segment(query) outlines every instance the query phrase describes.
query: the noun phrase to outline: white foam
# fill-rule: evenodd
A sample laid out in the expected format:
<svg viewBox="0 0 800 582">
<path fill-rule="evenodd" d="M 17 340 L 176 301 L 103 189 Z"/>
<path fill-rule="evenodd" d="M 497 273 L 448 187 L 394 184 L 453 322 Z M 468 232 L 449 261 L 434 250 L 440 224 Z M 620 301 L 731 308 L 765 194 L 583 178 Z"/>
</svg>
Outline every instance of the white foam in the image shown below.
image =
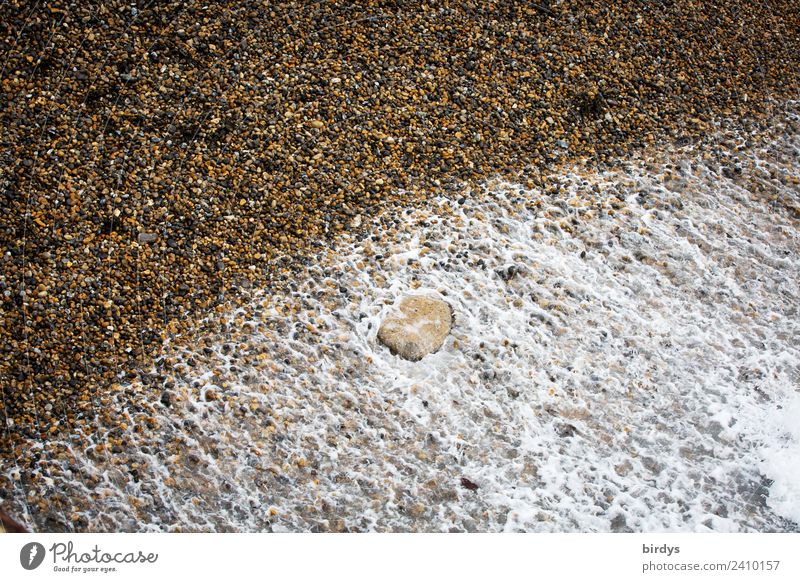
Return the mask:
<svg viewBox="0 0 800 582">
<path fill-rule="evenodd" d="M 773 482 L 770 488 L 769 505 L 779 514 L 796 523 L 800 523 L 800 397 L 796 393 L 783 401 L 779 408 L 767 411 L 764 426 L 767 431 L 762 457 L 761 471 Z"/>
</svg>

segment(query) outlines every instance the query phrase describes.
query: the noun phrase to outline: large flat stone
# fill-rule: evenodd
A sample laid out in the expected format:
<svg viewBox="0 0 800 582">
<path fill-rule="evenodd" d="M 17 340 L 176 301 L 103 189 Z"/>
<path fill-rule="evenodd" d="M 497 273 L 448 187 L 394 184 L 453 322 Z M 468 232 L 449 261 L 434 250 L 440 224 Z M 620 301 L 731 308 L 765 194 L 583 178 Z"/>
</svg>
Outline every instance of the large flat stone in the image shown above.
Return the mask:
<svg viewBox="0 0 800 582">
<path fill-rule="evenodd" d="M 378 332 L 378 340 L 394 354 L 411 361 L 417 361 L 441 348 L 452 326 L 452 311 L 449 305 L 442 300 L 421 296 L 407 296 L 400 301 L 396 311 L 385 318 Z"/>
</svg>

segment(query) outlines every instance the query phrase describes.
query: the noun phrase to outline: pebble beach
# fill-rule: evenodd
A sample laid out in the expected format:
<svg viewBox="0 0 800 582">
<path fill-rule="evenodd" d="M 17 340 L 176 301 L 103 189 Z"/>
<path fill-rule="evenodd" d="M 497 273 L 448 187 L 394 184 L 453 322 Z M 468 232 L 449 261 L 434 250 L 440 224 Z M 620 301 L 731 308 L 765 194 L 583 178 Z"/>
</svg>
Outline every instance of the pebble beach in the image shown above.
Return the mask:
<svg viewBox="0 0 800 582">
<path fill-rule="evenodd" d="M 796 424 L 800 378 L 798 291 L 800 21 L 795 3 L 504 2 L 220 3 L 7 3 L 0 6 L 2 261 L 0 504 L 36 531 L 797 531 Z M 440 350 L 417 363 L 401 361 L 376 342 L 377 329 L 389 306 L 414 292 L 437 295 L 453 306 L 454 328 Z"/>
</svg>

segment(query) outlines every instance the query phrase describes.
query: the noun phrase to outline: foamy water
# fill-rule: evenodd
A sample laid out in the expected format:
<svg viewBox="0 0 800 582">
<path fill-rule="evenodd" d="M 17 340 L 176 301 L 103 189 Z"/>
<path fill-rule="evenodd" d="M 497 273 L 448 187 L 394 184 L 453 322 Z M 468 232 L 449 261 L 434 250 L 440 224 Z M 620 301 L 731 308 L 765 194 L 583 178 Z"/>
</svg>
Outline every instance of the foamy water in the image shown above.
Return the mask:
<svg viewBox="0 0 800 582">
<path fill-rule="evenodd" d="M 75 472 L 50 475 L 45 485 L 92 504 L 77 510 L 92 530 L 459 531 L 797 531 L 800 520 L 800 238 L 798 231 L 800 138 L 790 127 L 780 140 L 756 146 L 730 142 L 715 152 L 686 149 L 665 154 L 661 160 L 631 161 L 608 173 L 567 168 L 543 191 L 497 181 L 463 200 L 440 198 L 424 210 L 392 212 L 374 221 L 365 239 L 344 238 L 297 279 L 294 291 L 280 294 L 256 293 L 250 305 L 210 317 L 189 343 L 166 347 L 166 355 L 153 371 L 171 381 L 159 403 L 159 390 L 135 385 L 125 391 L 157 414 L 160 428 L 134 432 L 142 417 L 131 408 L 128 430 L 139 447 L 123 451 L 73 450 Z M 393 356 L 375 339 L 381 320 L 399 298 L 412 292 L 442 298 L 454 308 L 455 325 L 442 350 L 413 364 Z M 92 438 L 99 444 L 120 429 L 101 429 Z"/>
</svg>

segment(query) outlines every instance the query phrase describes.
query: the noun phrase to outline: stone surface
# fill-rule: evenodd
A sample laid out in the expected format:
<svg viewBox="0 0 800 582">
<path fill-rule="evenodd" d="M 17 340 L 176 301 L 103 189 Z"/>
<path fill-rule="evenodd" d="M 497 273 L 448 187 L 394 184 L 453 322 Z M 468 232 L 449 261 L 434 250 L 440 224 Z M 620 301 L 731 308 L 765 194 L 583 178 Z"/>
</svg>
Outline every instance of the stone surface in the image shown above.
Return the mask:
<svg viewBox="0 0 800 582">
<path fill-rule="evenodd" d="M 1 510 L 0 511 L 0 533 L 28 533 L 26 528 L 13 518 Z"/>
<path fill-rule="evenodd" d="M 378 340 L 394 354 L 411 361 L 418 361 L 427 355 L 440 349 L 450 331 L 452 323 L 452 312 L 450 306 L 442 300 L 420 296 L 407 296 L 400 301 L 397 312 L 386 317 L 378 332 Z"/>
</svg>

